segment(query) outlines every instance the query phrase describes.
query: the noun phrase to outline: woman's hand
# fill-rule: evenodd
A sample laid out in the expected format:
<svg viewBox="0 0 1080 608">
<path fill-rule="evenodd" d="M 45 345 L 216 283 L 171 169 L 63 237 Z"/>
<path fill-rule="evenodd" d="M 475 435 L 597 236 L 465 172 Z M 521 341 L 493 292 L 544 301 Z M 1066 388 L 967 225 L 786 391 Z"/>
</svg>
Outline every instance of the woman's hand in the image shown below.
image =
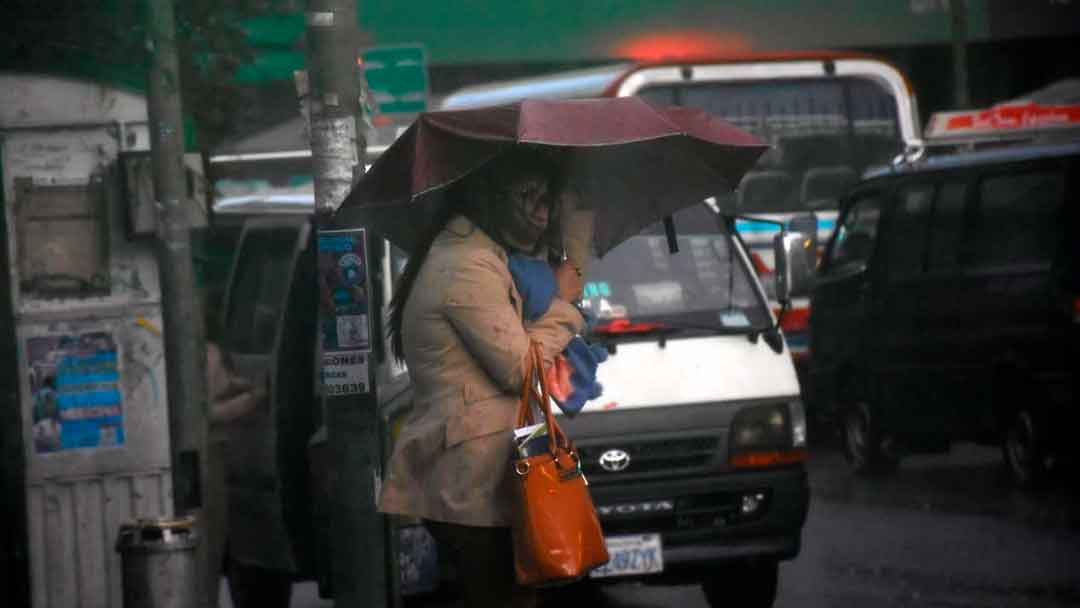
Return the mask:
<svg viewBox="0 0 1080 608">
<path fill-rule="evenodd" d="M 564 261 L 555 268 L 555 273 L 558 289 L 558 296 L 566 302 L 574 302 L 582 297 L 584 282 L 582 274 L 577 267 L 570 263 Z"/>
</svg>

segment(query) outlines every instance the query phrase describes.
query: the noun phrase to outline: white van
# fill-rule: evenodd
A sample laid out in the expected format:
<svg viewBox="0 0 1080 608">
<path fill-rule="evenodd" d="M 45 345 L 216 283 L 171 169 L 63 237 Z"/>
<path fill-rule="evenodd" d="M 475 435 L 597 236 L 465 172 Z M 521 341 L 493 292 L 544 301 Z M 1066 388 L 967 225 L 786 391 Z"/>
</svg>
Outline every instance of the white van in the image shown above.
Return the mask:
<svg viewBox="0 0 1080 608">
<path fill-rule="evenodd" d="M 733 221 L 702 204 L 674 215 L 679 253 L 671 254 L 662 224 L 650 227 L 587 266 L 583 305 L 598 316 L 588 339 L 606 345 L 610 356 L 598 369 L 604 393 L 575 416 L 561 421 L 578 447 L 613 559 L 592 576 L 602 581 L 635 578 L 648 582 L 701 582 L 711 605 L 771 606 L 777 585 L 777 563 L 797 556 L 809 498 L 806 470 L 806 426 L 794 365 Z M 788 242 L 798 244 L 806 271 L 810 252 L 787 234 Z"/>
</svg>

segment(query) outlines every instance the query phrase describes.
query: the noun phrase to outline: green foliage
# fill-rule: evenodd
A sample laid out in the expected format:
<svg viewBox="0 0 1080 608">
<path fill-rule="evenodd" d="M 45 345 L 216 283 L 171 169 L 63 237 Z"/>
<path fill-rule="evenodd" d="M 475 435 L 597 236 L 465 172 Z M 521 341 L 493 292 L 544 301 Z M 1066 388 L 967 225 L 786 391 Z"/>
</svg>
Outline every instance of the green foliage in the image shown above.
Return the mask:
<svg viewBox="0 0 1080 608">
<path fill-rule="evenodd" d="M 186 0 L 176 5 L 177 39 L 185 110 L 194 116 L 200 146 L 204 151 L 214 148 L 229 131 L 229 127 L 244 108 L 244 96 L 236 83 L 236 72 L 242 66 L 252 62 L 254 58 L 243 31 L 235 25 L 248 11 L 253 9 L 251 0 L 234 0 L 227 2 L 216 0 Z"/>
<path fill-rule="evenodd" d="M 5 0 L 4 19 L 0 26 L 0 69 L 27 72 L 40 72 L 95 80 L 144 92 L 152 58 L 147 41 L 147 0 Z M 207 151 L 222 140 L 229 126 L 244 109 L 244 96 L 236 84 L 236 72 L 255 58 L 240 24 L 246 18 L 259 16 L 274 5 L 263 0 L 174 0 L 177 42 L 184 109 L 194 120 L 200 147 Z"/>
<path fill-rule="evenodd" d="M 95 78 L 131 88 L 143 89 L 149 62 L 145 41 L 145 6 L 137 0 L 103 0 L 93 3 L 77 0 L 6 0 L 4 12 L 6 18 L 0 25 L 0 67 L 7 70 L 44 72 L 70 76 Z"/>
</svg>

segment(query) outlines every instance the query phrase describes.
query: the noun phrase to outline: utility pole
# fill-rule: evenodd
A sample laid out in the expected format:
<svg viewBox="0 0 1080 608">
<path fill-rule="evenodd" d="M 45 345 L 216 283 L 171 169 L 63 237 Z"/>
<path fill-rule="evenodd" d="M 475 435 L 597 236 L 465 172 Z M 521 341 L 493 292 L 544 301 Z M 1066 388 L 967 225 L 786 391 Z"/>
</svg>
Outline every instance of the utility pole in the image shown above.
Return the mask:
<svg viewBox="0 0 1080 608">
<path fill-rule="evenodd" d="M 323 391 L 329 458 L 333 470 L 330 476 L 330 514 L 332 539 L 332 581 L 335 605 L 343 607 L 385 608 L 388 604 L 388 585 L 386 517 L 377 512 L 376 504 L 382 457 L 380 420 L 369 351 L 363 369 L 365 387 L 357 394 L 341 395 Z M 359 32 L 356 0 L 310 0 L 307 14 L 308 100 L 316 214 L 320 232 L 334 227 L 332 215 L 362 173 L 366 142 L 360 129 Z M 371 251 L 363 251 L 364 271 L 370 275 Z M 371 316 L 379 311 L 368 310 L 368 336 L 372 335 Z"/>
<path fill-rule="evenodd" d="M 181 98 L 173 0 L 148 0 L 149 45 L 152 56 L 148 103 L 155 198 L 158 209 L 157 230 L 164 326 L 174 514 L 180 516 L 202 508 L 206 475 L 207 401 L 205 382 L 205 339 L 201 305 L 195 299 L 195 286 L 187 202 Z M 206 543 L 200 541 L 198 554 L 199 572 L 207 572 Z M 205 603 L 208 594 L 200 590 L 196 597 Z M 198 532 L 204 532 L 204 522 L 200 522 Z M 201 586 L 206 577 L 198 577 Z"/>
<path fill-rule="evenodd" d="M 952 44 L 953 80 L 954 88 L 954 104 L 957 109 L 966 109 L 971 107 L 967 63 L 967 16 L 965 0 L 950 0 Z"/>
<path fill-rule="evenodd" d="M 314 177 L 315 209 L 320 218 L 327 218 L 344 199 L 363 170 L 364 141 L 362 132 L 358 128 L 360 87 L 358 78 L 359 32 L 355 0 L 310 0 L 307 15 L 307 54 L 309 73 L 310 134 Z"/>
</svg>

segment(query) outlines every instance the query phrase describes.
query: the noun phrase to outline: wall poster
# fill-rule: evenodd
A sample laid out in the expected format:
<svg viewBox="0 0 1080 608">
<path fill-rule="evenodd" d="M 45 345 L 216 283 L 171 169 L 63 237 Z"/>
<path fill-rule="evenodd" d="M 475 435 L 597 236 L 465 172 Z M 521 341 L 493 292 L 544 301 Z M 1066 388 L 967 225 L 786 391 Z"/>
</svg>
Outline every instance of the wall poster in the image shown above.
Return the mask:
<svg viewBox="0 0 1080 608">
<path fill-rule="evenodd" d="M 81 448 L 118 447 L 125 443 L 118 349 L 114 336 L 109 331 L 94 331 L 71 335 L 42 336 L 27 338 L 26 345 L 32 413 L 32 428 L 34 451 L 39 454 Z"/>
<path fill-rule="evenodd" d="M 322 349 L 322 383 L 327 396 L 339 396 L 369 392 L 369 355 L 371 350 L 369 316 L 369 288 L 364 229 L 326 230 L 318 232 L 318 269 L 320 296 L 320 333 Z"/>
</svg>

